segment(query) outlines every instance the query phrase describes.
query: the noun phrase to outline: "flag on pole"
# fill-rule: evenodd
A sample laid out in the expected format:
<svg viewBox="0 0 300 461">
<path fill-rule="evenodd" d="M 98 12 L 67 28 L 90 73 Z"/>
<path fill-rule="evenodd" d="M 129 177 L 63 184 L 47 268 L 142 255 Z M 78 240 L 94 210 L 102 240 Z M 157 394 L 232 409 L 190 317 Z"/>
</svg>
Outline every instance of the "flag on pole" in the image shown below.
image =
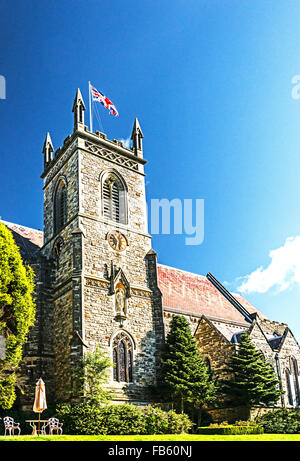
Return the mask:
<svg viewBox="0 0 300 461">
<path fill-rule="evenodd" d="M 113 103 L 104 95 L 100 92 L 94 87 L 90 84 L 90 90 L 92 95 L 92 99 L 93 101 L 97 101 L 104 105 L 104 107 L 108 109 L 110 114 L 112 114 L 116 116 L 117 118 L 119 114 L 117 110 Z"/>
</svg>

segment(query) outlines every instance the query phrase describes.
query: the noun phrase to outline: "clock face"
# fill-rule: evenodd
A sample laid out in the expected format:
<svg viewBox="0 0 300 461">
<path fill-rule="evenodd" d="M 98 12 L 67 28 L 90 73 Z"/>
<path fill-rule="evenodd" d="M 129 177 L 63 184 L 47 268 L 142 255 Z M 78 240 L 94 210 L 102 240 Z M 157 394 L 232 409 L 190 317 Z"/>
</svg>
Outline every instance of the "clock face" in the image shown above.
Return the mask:
<svg viewBox="0 0 300 461">
<path fill-rule="evenodd" d="M 127 241 L 124 235 L 118 232 L 113 232 L 115 233 L 109 233 L 107 237 L 108 242 L 113 249 L 119 251 L 124 251 L 127 245 Z"/>
</svg>

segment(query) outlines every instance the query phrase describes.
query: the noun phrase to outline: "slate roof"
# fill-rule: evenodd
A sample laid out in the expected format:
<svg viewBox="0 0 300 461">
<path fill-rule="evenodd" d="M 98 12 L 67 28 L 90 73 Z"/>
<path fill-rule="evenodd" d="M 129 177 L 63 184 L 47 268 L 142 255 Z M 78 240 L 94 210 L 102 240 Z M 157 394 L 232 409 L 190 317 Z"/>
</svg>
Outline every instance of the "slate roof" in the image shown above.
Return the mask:
<svg viewBox="0 0 300 461">
<path fill-rule="evenodd" d="M 281 336 L 277 336 L 277 335 L 270 337 L 267 336 L 269 335 L 266 335 L 268 342 L 270 346 L 273 350 L 277 350 L 279 347 L 284 337 L 283 335 Z"/>
<path fill-rule="evenodd" d="M 239 339 L 241 335 L 249 330 L 249 324 L 236 324 L 229 322 L 224 322 L 212 321 L 212 323 L 217 330 L 226 338 L 228 342 L 234 343 L 239 342 Z"/>
</svg>

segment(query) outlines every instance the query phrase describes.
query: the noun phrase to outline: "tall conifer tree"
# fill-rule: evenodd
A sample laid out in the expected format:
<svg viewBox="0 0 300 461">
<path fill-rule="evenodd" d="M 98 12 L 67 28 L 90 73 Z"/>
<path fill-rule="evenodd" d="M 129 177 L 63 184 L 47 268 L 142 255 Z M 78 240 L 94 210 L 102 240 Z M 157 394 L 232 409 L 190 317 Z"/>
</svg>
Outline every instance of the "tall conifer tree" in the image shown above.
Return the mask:
<svg viewBox="0 0 300 461">
<path fill-rule="evenodd" d="M 169 399 L 179 406 L 183 412 L 185 403 L 190 402 L 200 408 L 206 403 L 214 399 L 215 387 L 206 365 L 201 358 L 197 346 L 195 338 L 192 335 L 188 322 L 185 317 L 179 316 L 174 316 L 171 322 L 170 329 L 162 355 L 161 376 L 161 380 Z"/>
<path fill-rule="evenodd" d="M 248 406 L 255 405 L 267 405 L 276 403 L 282 393 L 280 389 L 280 382 L 277 378 L 274 370 L 271 364 L 266 361 L 261 351 L 259 351 L 251 341 L 249 334 L 246 333 L 241 336 L 241 341 L 237 351 L 231 358 L 227 364 L 227 371 L 231 377 L 227 380 L 220 381 L 221 386 L 221 390 L 229 399 L 231 403 Z"/>
</svg>

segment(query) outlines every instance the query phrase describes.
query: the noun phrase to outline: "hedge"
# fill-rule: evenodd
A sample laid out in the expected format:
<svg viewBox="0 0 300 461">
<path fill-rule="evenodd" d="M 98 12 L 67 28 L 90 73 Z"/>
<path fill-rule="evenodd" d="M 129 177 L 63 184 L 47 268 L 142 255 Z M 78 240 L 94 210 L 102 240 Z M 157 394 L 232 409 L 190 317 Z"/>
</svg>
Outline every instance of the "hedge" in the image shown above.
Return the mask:
<svg viewBox="0 0 300 461">
<path fill-rule="evenodd" d="M 199 427 L 198 429 L 198 433 L 200 434 L 213 435 L 232 435 L 253 434 L 260 434 L 264 433 L 264 432 L 263 428 L 257 425 L 249 425 L 241 426 L 231 425 L 227 425 L 229 426 L 207 427 Z"/>
<path fill-rule="evenodd" d="M 56 415 L 63 424 L 64 433 L 68 434 L 87 435 L 107 435 L 164 434 L 177 434 L 189 431 L 194 426 L 186 414 L 178 414 L 172 410 L 167 412 L 158 408 L 148 407 L 143 408 L 128 404 L 98 406 L 85 404 L 82 403 L 73 405 L 65 404 L 61 405 L 57 408 Z"/>
</svg>

